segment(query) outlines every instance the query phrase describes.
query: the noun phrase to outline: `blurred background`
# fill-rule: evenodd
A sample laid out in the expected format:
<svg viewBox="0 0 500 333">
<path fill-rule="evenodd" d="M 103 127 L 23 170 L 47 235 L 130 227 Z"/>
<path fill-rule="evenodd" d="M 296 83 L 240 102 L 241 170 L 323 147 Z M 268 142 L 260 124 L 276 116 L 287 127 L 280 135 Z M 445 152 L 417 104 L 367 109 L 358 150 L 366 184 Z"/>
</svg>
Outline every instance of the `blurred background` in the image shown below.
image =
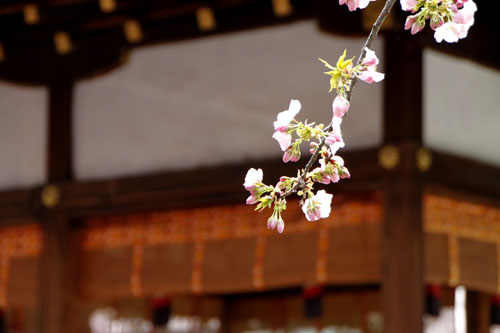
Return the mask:
<svg viewBox="0 0 500 333">
<path fill-rule="evenodd" d="M 430 29 L 413 36 L 403 29 L 406 14 L 397 3 L 373 46 L 387 79 L 378 84 L 358 83 L 342 129 L 346 147 L 341 151 L 352 178 L 324 188 L 334 195 L 331 217 L 312 223 L 307 222 L 296 200 L 291 200 L 284 216 L 286 225 L 284 234 L 265 229 L 269 211 L 258 213 L 244 203 L 248 194 L 242 186 L 248 167 L 263 168 L 265 183 L 276 183 L 281 175 L 294 175 L 307 161 L 283 165 L 280 147 L 271 137 L 277 113 L 287 109 L 291 99 L 299 99 L 303 105 L 297 119 L 329 123 L 334 93 L 328 93 L 329 79 L 318 57 L 334 63 L 345 48 L 349 57 L 357 56 L 384 2 L 374 1 L 363 11 L 350 12 L 334 0 L 38 0 L 2 0 L 0 6 L 0 332 L 32 333 L 75 332 L 107 333 L 174 332 L 327 332 L 331 333 L 500 332 L 500 71 L 496 2 L 476 1 L 479 8 L 468 37 L 455 44 L 436 44 Z"/>
</svg>

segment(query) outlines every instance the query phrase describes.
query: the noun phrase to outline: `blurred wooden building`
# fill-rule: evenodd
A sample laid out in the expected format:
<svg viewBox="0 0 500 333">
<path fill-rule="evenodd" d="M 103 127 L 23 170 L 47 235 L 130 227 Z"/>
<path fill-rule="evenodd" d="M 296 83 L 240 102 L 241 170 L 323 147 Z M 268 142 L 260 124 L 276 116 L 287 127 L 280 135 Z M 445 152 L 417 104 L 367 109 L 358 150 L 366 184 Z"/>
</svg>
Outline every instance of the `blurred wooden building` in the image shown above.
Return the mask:
<svg viewBox="0 0 500 333">
<path fill-rule="evenodd" d="M 217 319 L 214 332 L 421 332 L 429 296 L 440 300 L 442 310 L 454 304 L 453 289 L 460 285 L 467 289 L 467 332 L 489 332 L 496 295 L 500 293 L 500 81 L 495 1 L 477 0 L 479 10 L 468 38 L 454 44 L 436 44 L 430 31 L 413 36 L 403 29 L 405 15 L 397 5 L 374 46 L 387 79 L 380 85 L 358 84 L 343 129 L 346 148 L 341 153 L 353 177 L 327 188 L 334 196 L 331 218 L 308 224 L 297 204 L 291 203 L 285 215 L 286 225 L 283 235 L 266 229 L 267 213 L 257 213 L 243 203 L 248 193 L 241 187 L 248 167 L 262 167 L 265 182 L 272 183 L 304 164 L 281 164 L 281 151 L 271 137 L 274 118 L 294 97 L 302 102 L 301 118 L 328 123 L 333 95 L 328 93 L 328 81 L 318 57 L 334 62 L 345 48 L 350 56 L 356 56 L 384 1 L 373 2 L 365 11 L 349 12 L 335 1 L 279 0 L 4 0 L 0 2 L 0 296 L 1 317 L 7 332 L 38 333 L 89 332 L 89 317 L 98 308 L 114 307 L 120 316 L 151 320 L 152 303 L 169 297 L 171 317 L 199 318 L 197 331 L 206 331 L 211 319 Z"/>
</svg>

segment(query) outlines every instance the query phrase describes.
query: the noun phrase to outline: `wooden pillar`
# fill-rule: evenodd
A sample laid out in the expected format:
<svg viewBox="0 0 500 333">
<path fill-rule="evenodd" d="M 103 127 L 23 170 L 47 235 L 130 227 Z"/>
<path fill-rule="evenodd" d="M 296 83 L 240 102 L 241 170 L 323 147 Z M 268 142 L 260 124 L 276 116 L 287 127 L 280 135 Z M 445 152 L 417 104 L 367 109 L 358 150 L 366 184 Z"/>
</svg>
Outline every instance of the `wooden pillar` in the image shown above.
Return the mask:
<svg viewBox="0 0 500 333">
<path fill-rule="evenodd" d="M 67 181 L 72 180 L 73 176 L 72 163 L 72 100 L 73 82 L 63 82 L 52 84 L 49 89 L 49 121 L 47 161 L 47 173 L 49 182 Z"/>
<path fill-rule="evenodd" d="M 59 196 L 58 183 L 72 180 L 72 127 L 71 116 L 72 92 L 73 86 L 72 82 L 53 83 L 49 88 L 49 120 L 47 162 L 47 172 L 49 184 L 42 189 L 42 200 L 43 210 L 41 220 L 43 228 L 43 248 L 39 281 L 40 327 L 39 331 L 43 333 L 63 333 L 66 319 L 66 312 L 69 286 L 68 269 L 69 256 L 73 251 L 69 250 L 68 235 L 68 224 L 67 217 L 58 212 L 57 207 Z"/>
<path fill-rule="evenodd" d="M 223 304 L 220 318 L 221 322 L 221 326 L 219 332 L 222 333 L 230 333 L 231 331 L 231 310 L 233 307 L 233 301 L 231 297 L 222 297 L 222 300 Z"/>
<path fill-rule="evenodd" d="M 491 295 L 482 292 L 467 290 L 467 333 L 489 333 L 490 329 L 490 315 L 491 299 Z"/>
<path fill-rule="evenodd" d="M 420 148 L 422 139 L 422 50 L 417 39 L 406 32 L 401 33 L 387 33 L 385 41 L 385 69 L 386 73 L 384 101 L 384 146 L 380 152 L 379 159 L 381 166 L 386 169 L 384 180 L 385 202 L 384 201 L 385 217 L 383 232 L 383 300 L 385 333 L 421 333 L 423 329 L 424 268 L 423 263 L 422 198 L 422 178 L 416 164 L 416 152 Z"/>
</svg>

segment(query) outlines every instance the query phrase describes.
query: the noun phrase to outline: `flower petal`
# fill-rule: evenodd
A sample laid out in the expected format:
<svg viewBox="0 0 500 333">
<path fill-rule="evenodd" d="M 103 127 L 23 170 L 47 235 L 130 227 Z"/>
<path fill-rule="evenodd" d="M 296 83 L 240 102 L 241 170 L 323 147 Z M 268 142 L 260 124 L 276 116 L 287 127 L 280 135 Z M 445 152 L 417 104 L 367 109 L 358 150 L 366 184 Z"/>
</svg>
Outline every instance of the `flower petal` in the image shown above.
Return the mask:
<svg viewBox="0 0 500 333">
<path fill-rule="evenodd" d="M 292 99 L 289 106 L 289 109 L 281 112 L 277 115 L 277 119 L 274 123 L 274 127 L 276 131 L 286 132 L 288 130 L 288 126 L 292 120 L 299 112 L 301 108 L 301 106 L 300 101 Z"/>
<path fill-rule="evenodd" d="M 292 136 L 286 132 L 276 131 L 273 135 L 272 137 L 278 142 L 282 151 L 286 151 L 287 149 L 291 144 Z"/>
</svg>

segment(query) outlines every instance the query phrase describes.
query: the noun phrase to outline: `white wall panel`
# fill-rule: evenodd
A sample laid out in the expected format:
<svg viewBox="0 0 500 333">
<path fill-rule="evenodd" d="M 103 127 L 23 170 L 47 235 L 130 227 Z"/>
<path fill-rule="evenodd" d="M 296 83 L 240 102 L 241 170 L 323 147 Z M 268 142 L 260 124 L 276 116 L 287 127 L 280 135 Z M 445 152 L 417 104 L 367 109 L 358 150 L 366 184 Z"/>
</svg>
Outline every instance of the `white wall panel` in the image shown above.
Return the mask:
<svg viewBox="0 0 500 333">
<path fill-rule="evenodd" d="M 45 181 L 46 141 L 46 126 L 47 90 L 43 88 L 31 88 L 13 85 L 1 81 L 0 89 L 0 189 L 24 187 L 40 184 Z"/>
<path fill-rule="evenodd" d="M 500 72 L 471 62 L 432 51 L 426 50 L 424 56 L 425 69 L 424 74 L 424 141 L 430 147 L 493 164 L 500 165 Z"/>
<path fill-rule="evenodd" d="M 329 77 L 323 74 L 325 68 L 316 58 L 321 57 L 334 64 L 345 47 L 349 55 L 358 56 L 363 40 L 337 37 L 320 33 L 312 21 L 293 24 L 145 48 L 134 51 L 128 64 L 110 74 L 81 82 L 76 88 L 75 117 L 76 125 L 75 130 L 76 176 L 81 179 L 100 178 L 162 170 L 187 168 L 275 156 L 280 159 L 281 153 L 278 145 L 271 137 L 273 130 L 272 124 L 278 113 L 288 107 L 291 98 L 300 99 L 303 107 L 299 118 L 325 122 L 329 122 L 334 93 L 328 94 Z M 382 140 L 381 123 L 382 84 L 370 85 L 361 82 L 357 87 L 349 115 L 343 124 L 344 136 L 348 149 L 377 145 Z M 380 54 L 381 42 L 374 46 Z"/>
</svg>

